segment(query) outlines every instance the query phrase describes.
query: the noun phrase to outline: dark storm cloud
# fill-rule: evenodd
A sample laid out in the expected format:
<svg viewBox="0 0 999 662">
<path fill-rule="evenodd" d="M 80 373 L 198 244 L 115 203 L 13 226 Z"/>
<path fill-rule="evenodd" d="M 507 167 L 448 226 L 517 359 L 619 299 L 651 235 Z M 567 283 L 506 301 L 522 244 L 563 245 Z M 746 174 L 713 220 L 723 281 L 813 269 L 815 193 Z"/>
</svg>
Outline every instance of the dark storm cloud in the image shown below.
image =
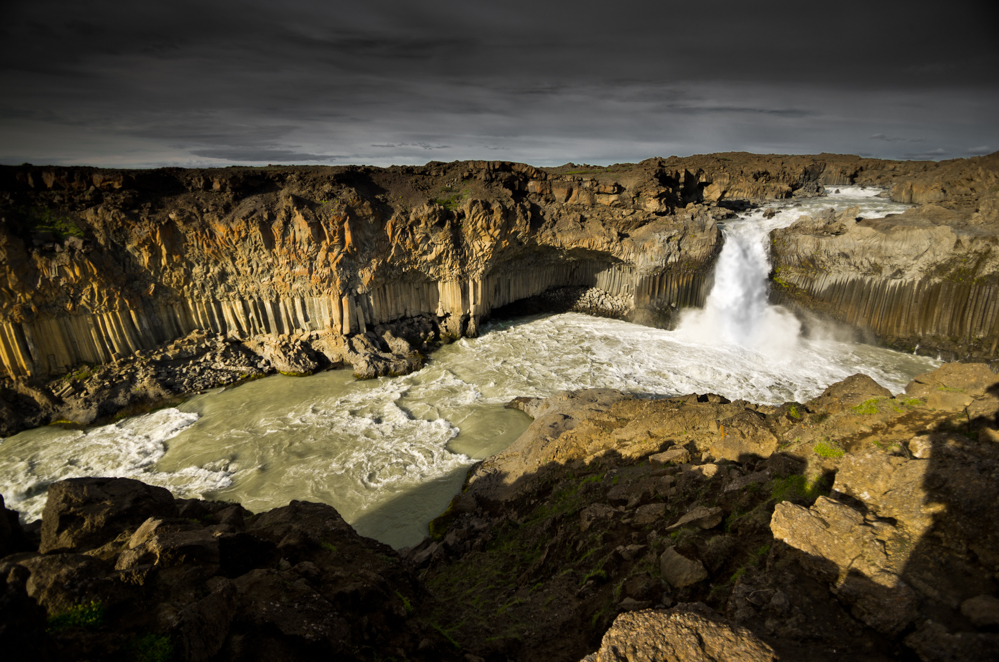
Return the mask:
<svg viewBox="0 0 999 662">
<path fill-rule="evenodd" d="M 774 152 L 865 151 L 885 157 L 903 157 L 915 142 L 957 146 L 940 154 L 970 154 L 979 146 L 999 144 L 995 107 L 999 101 L 999 53 L 987 2 L 907 3 L 904 9 L 859 2 L 806 10 L 795 2 L 683 4 L 626 0 L 611 6 L 575 2 L 415 3 L 391 0 L 365 2 L 158 2 L 134 3 L 37 0 L 31 3 L 6 3 L 0 11 L 0 161 L 129 164 L 311 161 L 418 162 L 428 159 L 472 158 L 502 150 L 505 158 L 541 163 L 623 161 L 662 155 L 739 149 Z"/>
</svg>

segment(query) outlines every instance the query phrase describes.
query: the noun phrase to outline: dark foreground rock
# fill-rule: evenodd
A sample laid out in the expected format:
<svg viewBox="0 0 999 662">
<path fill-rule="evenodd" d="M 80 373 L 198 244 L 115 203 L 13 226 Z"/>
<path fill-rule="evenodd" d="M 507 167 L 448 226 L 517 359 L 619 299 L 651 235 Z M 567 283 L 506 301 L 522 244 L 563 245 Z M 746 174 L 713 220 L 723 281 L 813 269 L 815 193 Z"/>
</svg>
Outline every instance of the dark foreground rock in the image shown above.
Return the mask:
<svg viewBox="0 0 999 662">
<path fill-rule="evenodd" d="M 299 502 L 255 516 L 230 503 L 173 499 L 167 491 L 129 479 L 83 478 L 53 484 L 43 517 L 42 552 L 20 552 L 0 559 L 0 639 L 5 659 L 78 660 L 92 659 L 159 660 L 458 659 L 452 645 L 420 616 L 429 598 L 414 574 L 391 548 L 356 534 L 331 506 Z"/>
<path fill-rule="evenodd" d="M 646 401 L 606 389 L 563 393 L 547 399 L 515 402 L 536 420 L 512 447 L 474 467 L 464 489 L 430 527 L 433 537 L 402 553 L 357 535 L 329 505 L 298 502 L 256 516 L 232 503 L 174 499 L 163 490 L 124 479 L 75 479 L 54 484 L 44 513 L 40 551 L 13 517 L 0 532 L 5 554 L 0 566 L 0 650 L 35 659 L 249 660 L 390 659 L 533 661 L 743 660 L 973 661 L 995 659 L 999 636 L 999 377 L 983 365 L 950 364 L 915 378 L 903 394 L 893 396 L 866 376 L 852 376 L 807 403 L 764 406 L 708 394 Z"/>
<path fill-rule="evenodd" d="M 563 393 L 543 401 L 521 400 L 516 405 L 536 418 L 516 444 L 472 469 L 466 489 L 430 528 L 437 535 L 409 553 L 429 588 L 447 604 L 469 601 L 460 614 L 436 613 L 446 630 L 466 649 L 485 659 L 556 660 L 786 659 L 791 660 L 983 660 L 999 648 L 999 629 L 994 625 L 999 519 L 999 377 L 982 364 L 952 364 L 918 377 L 896 397 L 862 374 L 833 385 L 813 401 L 766 407 L 705 394 L 646 401 L 606 390 Z M 709 649 L 713 637 L 726 643 L 721 654 Z M 702 603 L 690 616 L 690 603 Z"/>
</svg>

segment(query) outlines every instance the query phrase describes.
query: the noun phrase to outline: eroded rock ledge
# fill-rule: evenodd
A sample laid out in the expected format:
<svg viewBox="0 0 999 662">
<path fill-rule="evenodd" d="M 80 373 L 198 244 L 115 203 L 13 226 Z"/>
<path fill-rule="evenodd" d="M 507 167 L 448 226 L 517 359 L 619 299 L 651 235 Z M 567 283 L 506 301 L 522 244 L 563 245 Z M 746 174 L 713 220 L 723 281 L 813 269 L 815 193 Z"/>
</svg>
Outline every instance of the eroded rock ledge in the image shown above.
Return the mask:
<svg viewBox="0 0 999 662">
<path fill-rule="evenodd" d="M 31 651 L 34 659 L 118 659 L 160 650 L 163 659 L 395 659 L 568 661 L 854 659 L 875 662 L 909 658 L 930 662 L 989 659 L 999 647 L 999 377 L 982 364 L 949 364 L 916 378 L 896 396 L 863 375 L 850 376 L 807 403 L 761 406 L 708 394 L 646 401 L 609 390 L 567 392 L 548 399 L 516 402 L 536 420 L 511 449 L 472 468 L 466 488 L 429 528 L 435 537 L 400 553 L 359 536 L 328 506 L 298 502 L 254 516 L 235 504 L 175 499 L 166 491 L 126 479 L 76 479 L 52 485 L 40 528 L 23 529 L 9 510 L 0 524 L 0 643 L 5 653 Z"/>
</svg>

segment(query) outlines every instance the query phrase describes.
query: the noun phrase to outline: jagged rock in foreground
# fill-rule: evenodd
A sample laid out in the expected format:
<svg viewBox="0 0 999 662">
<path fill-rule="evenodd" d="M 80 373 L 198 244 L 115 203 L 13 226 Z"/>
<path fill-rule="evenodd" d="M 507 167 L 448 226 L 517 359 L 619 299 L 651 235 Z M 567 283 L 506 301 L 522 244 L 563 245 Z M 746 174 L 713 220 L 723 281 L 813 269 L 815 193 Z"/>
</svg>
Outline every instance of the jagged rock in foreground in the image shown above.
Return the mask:
<svg viewBox="0 0 999 662">
<path fill-rule="evenodd" d="M 391 548 L 357 535 L 329 505 L 298 502 L 256 516 L 230 503 L 174 499 L 166 490 L 129 479 L 87 478 L 66 480 L 52 485 L 42 521 L 41 552 L 19 552 L 0 559 L 0 575 L 6 579 L 0 597 L 0 633 L 5 659 L 274 660 L 339 659 L 458 659 L 449 643 L 419 616 L 427 596 L 417 580 Z"/>
<path fill-rule="evenodd" d="M 646 400 L 607 390 L 572 392 L 516 404 L 537 418 L 512 448 L 472 468 L 466 488 L 430 527 L 433 538 L 400 553 L 356 535 L 330 506 L 298 502 L 254 516 L 236 504 L 171 498 L 166 491 L 126 479 L 75 479 L 53 485 L 38 538 L 9 518 L 0 565 L 0 645 L 5 652 L 30 650 L 34 659 L 304 660 L 321 658 L 534 661 L 705 659 L 740 660 L 978 661 L 999 651 L 999 377 L 982 364 L 951 364 L 917 377 L 896 397 L 864 375 L 849 377 L 807 403 L 762 406 L 709 394 Z"/>
</svg>

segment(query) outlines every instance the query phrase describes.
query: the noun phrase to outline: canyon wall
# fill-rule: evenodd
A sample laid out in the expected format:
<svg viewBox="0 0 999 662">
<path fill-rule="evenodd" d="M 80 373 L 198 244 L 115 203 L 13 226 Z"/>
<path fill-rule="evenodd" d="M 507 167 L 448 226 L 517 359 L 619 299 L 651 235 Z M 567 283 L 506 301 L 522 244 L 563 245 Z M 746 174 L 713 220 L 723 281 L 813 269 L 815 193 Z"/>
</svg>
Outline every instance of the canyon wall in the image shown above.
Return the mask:
<svg viewBox="0 0 999 662">
<path fill-rule="evenodd" d="M 999 169 L 994 156 L 968 163 L 942 163 L 937 169 L 899 179 L 891 188 L 892 198 L 902 202 L 918 202 L 922 205 L 883 219 L 862 219 L 855 208 L 836 216 L 830 213 L 801 219 L 790 227 L 772 232 L 773 283 L 771 300 L 790 306 L 821 312 L 856 328 L 872 333 L 883 343 L 903 351 L 940 354 L 947 359 L 995 360 L 999 346 Z"/>
<path fill-rule="evenodd" d="M 322 332 L 345 337 L 364 332 L 373 325 L 420 315 L 437 315 L 444 334 L 476 335 L 480 321 L 495 308 L 560 287 L 595 287 L 629 303 L 632 312 L 660 312 L 702 303 L 720 235 L 713 217 L 702 210 L 673 216 L 652 168 L 635 168 L 624 184 L 570 175 L 554 175 L 526 166 L 503 163 L 460 163 L 414 168 L 297 168 L 124 172 L 3 168 L 4 221 L 0 241 L 5 276 L 0 282 L 0 358 L 11 375 L 60 374 L 80 362 L 103 363 L 202 329 L 239 336 Z"/>
<path fill-rule="evenodd" d="M 781 199 L 820 194 L 824 184 L 885 186 L 897 201 L 932 204 L 940 211 L 914 224 L 955 228 L 955 248 L 977 235 L 973 255 L 986 251 L 999 223 L 995 157 L 936 163 L 878 161 L 848 156 L 763 156 L 733 153 L 647 161 L 606 167 L 568 165 L 544 169 L 502 162 L 432 163 L 422 167 L 283 167 L 129 171 L 88 168 L 0 167 L 0 363 L 11 376 L 62 374 L 76 364 L 107 362 L 202 329 L 232 335 L 320 333 L 346 338 L 383 323 L 423 315 L 435 316 L 447 336 L 473 335 L 494 309 L 562 287 L 597 288 L 625 303 L 625 318 L 657 325 L 671 325 L 679 309 L 703 304 L 721 239 L 716 220 L 730 216 L 731 201 Z M 927 272 L 863 272 L 865 262 L 886 263 L 878 241 L 852 241 L 850 260 L 814 262 L 812 252 L 835 254 L 845 247 L 794 230 L 774 246 L 780 282 L 795 288 L 775 288 L 775 298 L 822 311 L 903 345 L 935 337 L 939 342 L 975 343 L 975 353 L 995 356 L 995 283 L 988 259 L 969 281 L 939 262 Z"/>
</svg>

